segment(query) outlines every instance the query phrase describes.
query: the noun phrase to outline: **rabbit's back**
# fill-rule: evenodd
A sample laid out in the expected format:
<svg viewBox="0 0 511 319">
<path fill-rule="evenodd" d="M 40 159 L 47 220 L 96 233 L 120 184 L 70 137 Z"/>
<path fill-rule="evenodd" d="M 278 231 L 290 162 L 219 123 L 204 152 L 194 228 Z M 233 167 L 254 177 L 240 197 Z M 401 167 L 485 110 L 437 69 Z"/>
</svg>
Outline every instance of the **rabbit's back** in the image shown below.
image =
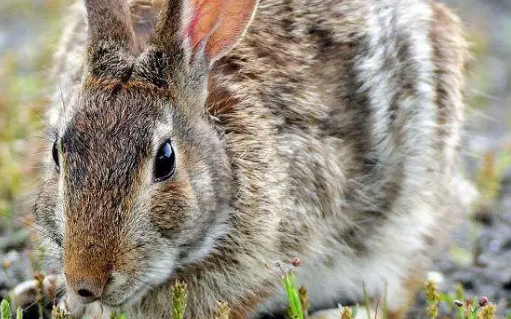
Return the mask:
<svg viewBox="0 0 511 319">
<path fill-rule="evenodd" d="M 311 291 L 313 302 L 339 297 L 339 288 L 350 298 L 361 297 L 363 279 L 373 294 L 382 291 L 385 280 L 395 292 L 412 273 L 427 269 L 427 262 L 462 207 L 455 191 L 459 180 L 456 170 L 464 107 L 461 98 L 465 45 L 458 20 L 442 5 L 429 1 L 386 0 L 360 1 L 312 1 L 262 1 L 254 22 L 239 46 L 215 67 L 211 81 L 210 109 L 220 130 L 225 133 L 226 141 L 235 165 L 250 177 L 242 204 L 257 207 L 250 227 L 272 228 L 278 234 L 283 255 L 292 256 L 292 252 L 309 260 L 312 268 L 302 267 L 302 278 Z M 279 218 L 268 218 L 278 210 Z M 325 277 L 332 286 L 324 288 Z"/>
<path fill-rule="evenodd" d="M 233 140 L 232 151 L 253 148 L 279 158 L 278 169 L 286 172 L 285 179 L 295 183 L 288 192 L 302 199 L 317 199 L 316 205 L 305 205 L 318 208 L 318 215 L 336 215 L 342 205 L 364 212 L 375 218 L 386 218 L 397 202 L 418 196 L 432 196 L 431 204 L 451 194 L 445 193 L 456 173 L 457 152 L 463 121 L 464 106 L 461 99 L 463 83 L 462 73 L 466 51 L 458 20 L 444 6 L 428 1 L 389 0 L 383 1 L 261 1 L 255 20 L 239 46 L 214 67 L 210 82 L 210 110 L 220 131 L 226 133 L 227 141 Z M 255 143 L 268 140 L 267 149 Z"/>
</svg>

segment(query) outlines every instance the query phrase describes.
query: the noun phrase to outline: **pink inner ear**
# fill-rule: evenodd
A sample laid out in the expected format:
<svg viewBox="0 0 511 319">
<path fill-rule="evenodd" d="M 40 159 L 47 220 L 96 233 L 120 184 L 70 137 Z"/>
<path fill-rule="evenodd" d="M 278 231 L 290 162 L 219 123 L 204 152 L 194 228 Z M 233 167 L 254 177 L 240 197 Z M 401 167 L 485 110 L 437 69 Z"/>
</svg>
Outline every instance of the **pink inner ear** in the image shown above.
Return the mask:
<svg viewBox="0 0 511 319">
<path fill-rule="evenodd" d="M 199 7 L 194 7 L 191 19 L 190 18 L 190 23 L 185 31 L 186 37 L 191 40 L 193 40 L 195 33 L 195 31 L 197 27 L 198 26 L 200 9 L 202 5 L 197 6 Z M 193 43 L 192 47 L 195 47 L 196 43 Z"/>
<path fill-rule="evenodd" d="M 222 2 L 222 0 L 189 0 L 192 9 L 191 16 L 189 20 L 189 24 L 185 32 L 185 33 L 189 40 L 191 48 L 195 48 L 204 37 L 208 36 L 214 27 L 215 23 L 218 19 L 218 7 L 222 7 L 213 2 Z"/>
<path fill-rule="evenodd" d="M 192 51 L 196 50 L 199 43 L 204 40 L 207 41 L 205 53 L 208 59 L 214 60 L 231 48 L 237 43 L 249 23 L 258 0 L 187 0 L 190 8 L 188 23 L 185 29 L 185 35 L 188 39 Z"/>
</svg>

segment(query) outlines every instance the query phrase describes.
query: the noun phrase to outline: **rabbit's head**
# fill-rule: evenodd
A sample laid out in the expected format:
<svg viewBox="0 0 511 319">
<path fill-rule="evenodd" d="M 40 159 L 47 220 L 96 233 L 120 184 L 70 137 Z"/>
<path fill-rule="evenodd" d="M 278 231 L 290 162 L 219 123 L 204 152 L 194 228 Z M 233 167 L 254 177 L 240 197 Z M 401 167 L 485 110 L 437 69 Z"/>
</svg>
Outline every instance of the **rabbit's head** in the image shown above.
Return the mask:
<svg viewBox="0 0 511 319">
<path fill-rule="evenodd" d="M 84 303 L 99 301 L 106 305 L 116 306 L 136 300 L 149 290 L 166 282 L 177 267 L 198 261 L 212 250 L 215 240 L 226 233 L 232 180 L 229 161 L 218 135 L 208 123 L 205 113 L 209 67 L 238 42 L 252 19 L 257 4 L 255 0 L 170 0 L 162 8 L 152 35 L 143 34 L 150 28 L 134 28 L 126 0 L 86 0 L 89 38 L 87 50 L 86 73 L 81 87 L 73 95 L 53 146 L 53 169 L 48 173 L 35 207 L 36 218 L 50 239 L 48 253 L 60 264 L 69 292 Z"/>
</svg>

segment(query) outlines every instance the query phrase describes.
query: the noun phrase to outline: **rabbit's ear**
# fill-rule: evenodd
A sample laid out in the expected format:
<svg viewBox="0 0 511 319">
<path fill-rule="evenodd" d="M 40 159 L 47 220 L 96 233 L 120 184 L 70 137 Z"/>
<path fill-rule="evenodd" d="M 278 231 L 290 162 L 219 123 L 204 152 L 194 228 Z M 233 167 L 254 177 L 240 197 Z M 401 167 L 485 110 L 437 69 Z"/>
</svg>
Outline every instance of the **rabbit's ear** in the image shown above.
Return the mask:
<svg viewBox="0 0 511 319">
<path fill-rule="evenodd" d="M 89 30 L 89 68 L 92 75 L 122 78 L 131 67 L 130 63 L 133 59 L 132 55 L 135 45 L 134 38 L 134 34 L 131 22 L 128 1 L 124 0 L 85 0 Z"/>
<path fill-rule="evenodd" d="M 185 35 L 195 55 L 203 53 L 211 63 L 221 57 L 236 45 L 243 35 L 253 17 L 257 2 L 256 0 L 226 0 L 222 1 L 210 0 L 189 0 L 190 9 L 187 14 Z"/>
<path fill-rule="evenodd" d="M 163 5 L 163 0 L 131 0 L 130 4 L 131 20 L 135 36 L 136 51 L 135 52 L 136 55 L 140 54 L 143 50 L 153 34 L 158 20 L 159 13 Z"/>
<path fill-rule="evenodd" d="M 167 46 L 167 52 L 175 52 L 178 47 L 185 56 L 192 60 L 199 59 L 204 59 L 210 64 L 223 56 L 238 43 L 252 20 L 257 6 L 257 0 L 170 0 L 162 11 L 155 36 L 155 44 Z"/>
</svg>

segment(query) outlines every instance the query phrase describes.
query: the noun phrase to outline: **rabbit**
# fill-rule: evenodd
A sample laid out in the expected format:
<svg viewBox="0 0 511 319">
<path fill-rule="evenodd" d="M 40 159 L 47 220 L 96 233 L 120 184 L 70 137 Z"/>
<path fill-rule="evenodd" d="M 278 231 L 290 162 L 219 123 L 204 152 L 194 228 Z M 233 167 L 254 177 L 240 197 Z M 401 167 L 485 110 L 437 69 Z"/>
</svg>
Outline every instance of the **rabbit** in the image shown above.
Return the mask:
<svg viewBox="0 0 511 319">
<path fill-rule="evenodd" d="M 284 261 L 299 257 L 301 265 L 293 269 L 298 282 L 307 288 L 312 311 L 364 301 L 364 292 L 373 300 L 387 296 L 389 318 L 404 318 L 436 252 L 446 243 L 449 233 L 465 208 L 460 192 L 459 151 L 464 120 L 463 77 L 468 51 L 459 19 L 444 5 L 430 0 L 155 0 L 151 1 L 89 0 L 77 3 L 70 12 L 56 56 L 55 72 L 58 82 L 50 111 L 53 139 L 34 210 L 37 223 L 44 231 L 47 265 L 66 287 L 66 302 L 76 317 L 107 318 L 110 311 L 123 310 L 129 318 L 171 318 L 171 283 L 184 281 L 188 288 L 186 318 L 213 318 L 218 300 L 229 303 L 232 318 L 259 318 L 284 312 L 287 305 L 281 282 Z"/>
</svg>

